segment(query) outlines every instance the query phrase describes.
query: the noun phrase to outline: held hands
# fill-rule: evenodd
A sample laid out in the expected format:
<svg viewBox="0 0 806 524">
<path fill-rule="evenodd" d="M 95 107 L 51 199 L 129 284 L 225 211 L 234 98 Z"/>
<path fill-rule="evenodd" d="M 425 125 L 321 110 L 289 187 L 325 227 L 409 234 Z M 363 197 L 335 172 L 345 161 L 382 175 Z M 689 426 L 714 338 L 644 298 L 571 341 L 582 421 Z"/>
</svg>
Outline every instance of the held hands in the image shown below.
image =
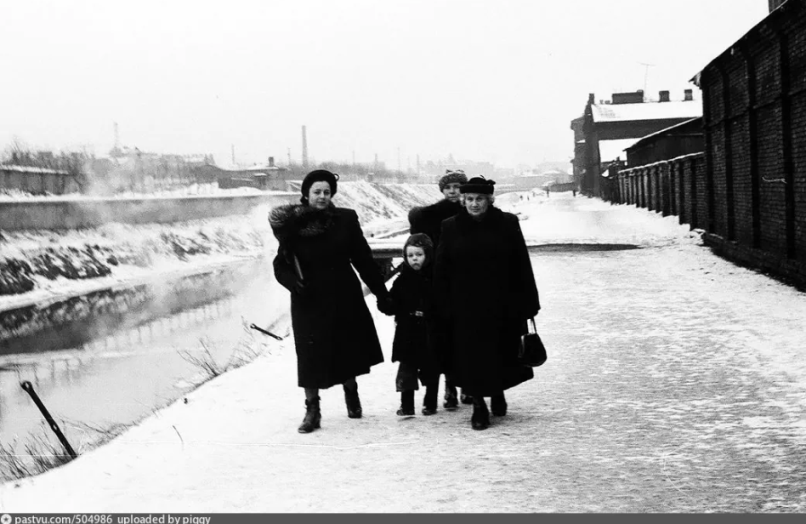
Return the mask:
<svg viewBox="0 0 806 524">
<path fill-rule="evenodd" d="M 394 301 L 391 296 L 388 294 L 377 298 L 377 307 L 380 312 L 386 315 L 390 316 L 394 315 Z"/>
</svg>

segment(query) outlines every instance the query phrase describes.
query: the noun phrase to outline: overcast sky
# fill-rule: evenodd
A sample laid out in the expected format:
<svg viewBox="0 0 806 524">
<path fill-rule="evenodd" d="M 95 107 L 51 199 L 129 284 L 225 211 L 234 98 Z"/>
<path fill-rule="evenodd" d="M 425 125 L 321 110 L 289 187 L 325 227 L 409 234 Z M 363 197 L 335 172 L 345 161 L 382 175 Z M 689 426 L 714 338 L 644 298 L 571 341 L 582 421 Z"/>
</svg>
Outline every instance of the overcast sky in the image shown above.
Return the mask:
<svg viewBox="0 0 806 524">
<path fill-rule="evenodd" d="M 493 162 L 500 166 L 568 159 L 574 154 L 570 120 L 582 114 L 588 93 L 607 99 L 612 92 L 646 89 L 652 97 L 665 88 L 678 100 L 699 70 L 767 15 L 767 0 L 371 0 L 83 1 L 0 0 L 0 149 L 16 139 L 34 148 L 67 149 L 85 147 L 104 155 L 114 143 L 113 122 L 118 122 L 121 144 L 162 153 L 213 153 L 218 163 L 229 163 L 233 144 L 238 163 L 262 162 L 270 155 L 283 162 L 301 157 L 301 125 L 307 125 L 310 157 L 319 160 L 371 161 L 376 153 L 390 168 L 406 167 L 420 155 L 422 161 L 444 157 Z"/>
</svg>

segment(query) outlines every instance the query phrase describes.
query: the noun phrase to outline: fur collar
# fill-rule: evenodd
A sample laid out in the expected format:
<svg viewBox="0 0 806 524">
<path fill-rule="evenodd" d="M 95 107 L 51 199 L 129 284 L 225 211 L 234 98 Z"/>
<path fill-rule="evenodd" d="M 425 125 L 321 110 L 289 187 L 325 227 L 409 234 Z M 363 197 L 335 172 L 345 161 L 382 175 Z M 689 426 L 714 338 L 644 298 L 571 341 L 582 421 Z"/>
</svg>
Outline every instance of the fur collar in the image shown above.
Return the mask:
<svg viewBox="0 0 806 524">
<path fill-rule="evenodd" d="M 269 222 L 276 237 L 282 241 L 292 238 L 300 237 L 305 238 L 322 235 L 332 227 L 335 221 L 336 209 L 332 204 L 324 210 L 318 210 L 306 204 L 291 204 L 277 207 L 271 210 L 269 217 Z"/>
</svg>

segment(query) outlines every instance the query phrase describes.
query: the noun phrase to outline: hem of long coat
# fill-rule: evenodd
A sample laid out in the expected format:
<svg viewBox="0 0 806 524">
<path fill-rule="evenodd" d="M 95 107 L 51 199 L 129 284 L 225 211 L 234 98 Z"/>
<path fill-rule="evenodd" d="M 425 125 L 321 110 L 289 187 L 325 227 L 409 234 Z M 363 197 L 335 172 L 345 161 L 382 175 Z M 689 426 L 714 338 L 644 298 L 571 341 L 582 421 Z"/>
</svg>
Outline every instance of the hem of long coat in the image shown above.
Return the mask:
<svg viewBox="0 0 806 524">
<path fill-rule="evenodd" d="M 364 370 L 358 371 L 354 376 L 348 377 L 340 381 L 324 383 L 324 382 L 316 384 L 314 383 L 310 383 L 304 384 L 300 381 L 298 381 L 298 386 L 301 388 L 315 389 L 326 390 L 332 387 L 336 386 L 341 385 L 350 380 L 357 377 L 369 374 L 371 373 L 371 367 Z M 383 362 L 379 362 L 372 364 L 374 366 L 382 363 Z"/>
</svg>

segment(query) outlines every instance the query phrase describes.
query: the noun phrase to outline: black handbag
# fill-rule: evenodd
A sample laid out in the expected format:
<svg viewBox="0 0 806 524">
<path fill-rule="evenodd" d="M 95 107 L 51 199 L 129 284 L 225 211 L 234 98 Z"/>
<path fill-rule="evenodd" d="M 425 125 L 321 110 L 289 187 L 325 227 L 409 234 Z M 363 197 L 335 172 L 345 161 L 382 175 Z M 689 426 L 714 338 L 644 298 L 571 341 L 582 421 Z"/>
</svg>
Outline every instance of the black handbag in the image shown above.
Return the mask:
<svg viewBox="0 0 806 524">
<path fill-rule="evenodd" d="M 529 320 L 532 330 L 521 336 L 518 358 L 519 363 L 526 366 L 534 367 L 538 367 L 544 364 L 547 359 L 547 355 L 546 350 L 537 332 L 534 319 Z"/>
</svg>

